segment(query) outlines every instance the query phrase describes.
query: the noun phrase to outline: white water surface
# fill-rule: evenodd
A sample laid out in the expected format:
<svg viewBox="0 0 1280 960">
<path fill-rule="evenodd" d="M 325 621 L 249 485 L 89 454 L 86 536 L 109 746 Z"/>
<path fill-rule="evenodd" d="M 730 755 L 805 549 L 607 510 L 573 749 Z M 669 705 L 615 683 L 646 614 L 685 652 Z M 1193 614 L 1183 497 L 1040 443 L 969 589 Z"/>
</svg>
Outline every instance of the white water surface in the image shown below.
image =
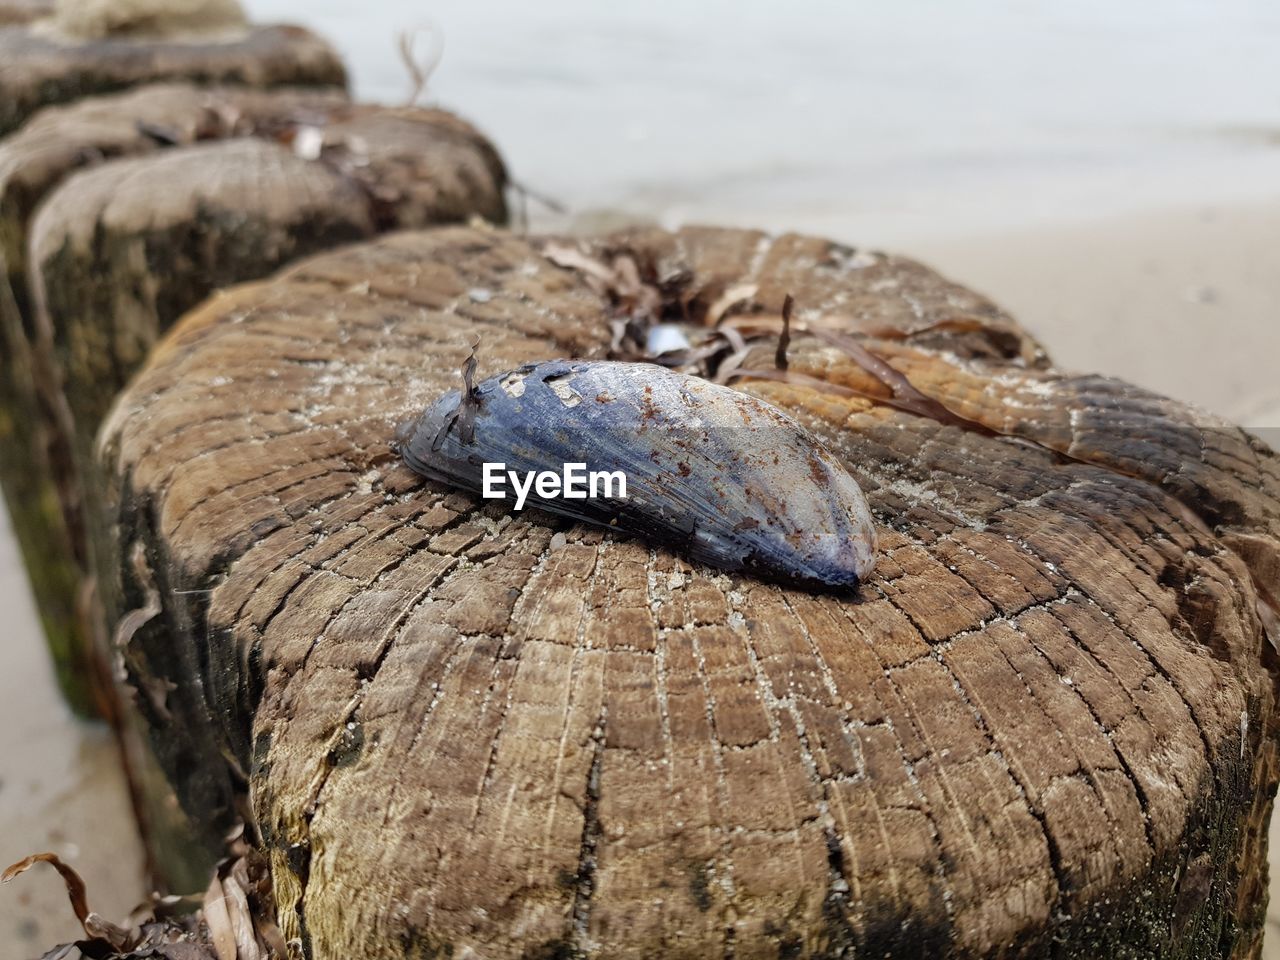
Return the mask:
<svg viewBox="0 0 1280 960">
<path fill-rule="evenodd" d="M 997 0 L 898 0 L 894 3 L 748 0 L 616 4 L 592 0 L 438 0 L 434 2 L 320 0 L 303 6 L 288 0 L 246 0 L 256 20 L 300 20 L 329 38 L 347 58 L 358 97 L 386 102 L 403 102 L 411 85 L 395 47 L 398 31 L 427 25 L 444 50 L 426 97 L 470 117 L 495 139 L 518 179 L 581 212 L 601 209 L 652 218 L 666 225 L 695 221 L 821 231 L 846 240 L 900 246 L 924 238 L 1094 218 L 1182 199 L 1233 201 L 1280 187 L 1280 4 L 1262 0 L 1082 0 L 1068 4 Z"/>
</svg>

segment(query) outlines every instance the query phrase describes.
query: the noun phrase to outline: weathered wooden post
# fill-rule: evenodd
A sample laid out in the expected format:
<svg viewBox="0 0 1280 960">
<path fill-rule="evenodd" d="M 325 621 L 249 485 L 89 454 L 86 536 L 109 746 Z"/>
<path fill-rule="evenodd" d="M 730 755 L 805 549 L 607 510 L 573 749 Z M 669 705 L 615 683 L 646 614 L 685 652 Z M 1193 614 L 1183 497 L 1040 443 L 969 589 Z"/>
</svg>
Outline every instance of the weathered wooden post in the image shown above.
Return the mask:
<svg viewBox="0 0 1280 960">
<path fill-rule="evenodd" d="M 1280 593 L 1280 472 L 1275 454 L 1240 430 L 1120 382 L 1055 371 L 1033 340 L 994 305 L 910 261 L 804 237 L 709 229 L 621 234 L 551 258 L 546 242 L 459 228 L 396 236 L 312 259 L 275 278 L 215 297 L 170 332 L 108 420 L 101 447 L 116 525 L 103 543 L 120 576 L 112 602 L 129 677 L 168 772 L 210 848 L 242 813 L 270 859 L 281 928 L 312 957 L 1252 957 L 1261 939 L 1265 896 L 1265 829 L 1276 784 L 1275 658 L 1262 624 Z M 395 425 L 449 387 L 478 335 L 483 375 L 555 355 L 605 356 L 621 305 L 583 263 L 628 260 L 667 316 L 700 311 L 736 288 L 740 312 L 769 319 L 791 293 L 799 305 L 786 382 L 749 375 L 772 365 L 772 342 L 740 358 L 738 385 L 789 411 L 819 435 L 865 487 L 883 534 L 879 566 L 855 599 L 807 593 L 690 566 L 677 554 L 530 513 L 517 516 L 419 480 L 389 450 Z M 890 366 L 877 374 L 838 342 L 848 336 Z M 931 402 L 904 400 L 902 376 Z"/>
<path fill-rule="evenodd" d="M 85 528 L 97 512 L 84 506 L 97 484 L 85 473 L 92 437 L 110 403 L 162 330 L 219 286 L 264 275 L 293 258 L 390 229 L 504 216 L 505 173 L 496 152 L 474 128 L 443 110 L 353 105 L 337 90 L 262 91 L 246 88 L 158 84 L 46 110 L 0 144 L 0 321 L 5 343 L 5 394 L 0 399 L 0 447 L 4 452 L 3 485 L 64 685 L 73 703 L 84 710 L 92 700 L 93 674 L 87 654 L 97 622 Z"/>
<path fill-rule="evenodd" d="M 189 80 L 206 83 L 231 83 L 254 87 L 307 86 L 345 86 L 346 74 L 340 59 L 327 43 L 303 28 L 286 25 L 255 26 L 248 23 L 235 0 L 193 4 L 176 3 L 171 0 L 64 0 L 48 10 L 36 0 L 8 0 L 0 9 L 0 42 L 0 136 L 11 132 L 42 107 L 161 80 Z"/>
</svg>

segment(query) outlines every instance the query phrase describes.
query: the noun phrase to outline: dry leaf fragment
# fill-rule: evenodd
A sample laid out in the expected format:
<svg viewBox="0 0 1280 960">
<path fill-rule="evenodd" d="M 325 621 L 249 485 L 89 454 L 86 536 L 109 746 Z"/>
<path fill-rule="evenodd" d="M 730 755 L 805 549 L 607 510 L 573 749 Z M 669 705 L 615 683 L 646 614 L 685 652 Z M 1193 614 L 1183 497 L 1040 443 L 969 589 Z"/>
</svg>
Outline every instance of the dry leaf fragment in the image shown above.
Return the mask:
<svg viewBox="0 0 1280 960">
<path fill-rule="evenodd" d="M 984 424 L 956 414 L 939 401 L 921 392 L 901 373 L 882 358 L 872 353 L 851 337 L 830 331 L 817 329 L 809 331 L 814 336 L 841 350 L 889 389 L 892 395 L 892 406 L 942 423 L 960 427 L 990 436 L 997 433 Z"/>
<path fill-rule="evenodd" d="M 542 250 L 544 257 L 558 266 L 568 269 L 576 270 L 597 281 L 601 286 L 599 292 L 603 292 L 613 280 L 613 271 L 604 263 L 587 255 L 575 246 L 557 243 L 547 243 Z"/>
<path fill-rule="evenodd" d="M 0 876 L 0 882 L 9 882 L 39 862 L 49 863 L 63 878 L 73 910 L 82 926 L 89 914 L 87 905 L 85 884 L 77 872 L 53 853 L 46 852 L 32 855 L 17 863 L 10 865 Z"/>
<path fill-rule="evenodd" d="M 137 944 L 137 934 L 110 922 L 88 909 L 85 883 L 77 872 L 53 853 L 45 852 L 32 855 L 6 868 L 0 876 L 0 882 L 8 882 L 25 872 L 38 862 L 48 863 L 59 873 L 63 880 L 74 912 L 89 939 L 101 939 L 117 950 L 126 950 Z"/>
<path fill-rule="evenodd" d="M 259 947 L 255 933 L 253 918 L 245 891 L 232 875 L 226 875 L 221 882 L 226 896 L 226 906 L 234 934 L 239 960 L 262 960 L 262 952 Z"/>
<path fill-rule="evenodd" d="M 750 300 L 758 291 L 758 285 L 753 283 L 746 283 L 728 287 L 708 308 L 703 322 L 708 326 L 717 326 L 733 307 Z"/>
<path fill-rule="evenodd" d="M 657 289 L 644 280 L 640 266 L 633 257 L 623 254 L 615 256 L 608 263 L 584 253 L 579 247 L 563 243 L 549 242 L 541 247 L 543 256 L 558 266 L 579 272 L 587 284 L 598 295 L 608 297 L 620 311 L 633 315 L 656 315 L 661 306 L 661 295 Z"/>
<path fill-rule="evenodd" d="M 205 895 L 203 909 L 204 917 L 218 960 L 237 960 L 238 951 L 236 934 L 232 924 L 222 883 L 216 872 L 211 880 Z"/>
</svg>

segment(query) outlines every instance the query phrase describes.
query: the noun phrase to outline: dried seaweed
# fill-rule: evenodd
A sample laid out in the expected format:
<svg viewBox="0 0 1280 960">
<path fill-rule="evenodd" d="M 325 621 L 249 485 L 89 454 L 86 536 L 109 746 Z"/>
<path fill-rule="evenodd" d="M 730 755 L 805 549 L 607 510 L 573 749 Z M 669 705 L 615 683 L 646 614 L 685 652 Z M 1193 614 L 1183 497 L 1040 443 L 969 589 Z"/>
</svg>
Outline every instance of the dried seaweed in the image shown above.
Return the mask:
<svg viewBox="0 0 1280 960">
<path fill-rule="evenodd" d="M 775 369 L 786 372 L 788 366 L 787 350 L 791 340 L 791 325 L 794 297 L 789 293 L 785 296 L 782 308 L 782 329 L 779 335 L 775 355 Z"/>
<path fill-rule="evenodd" d="M 703 318 L 703 323 L 707 326 L 715 327 L 719 325 L 737 305 L 750 302 L 758 291 L 758 285 L 749 283 L 736 285 L 726 288 L 720 296 L 710 304 Z"/>
<path fill-rule="evenodd" d="M 443 35 L 438 25 L 430 22 L 416 28 L 400 31 L 396 39 L 397 51 L 410 78 L 410 92 L 404 106 L 412 106 L 418 103 L 426 90 L 430 77 L 440 63 L 443 53 Z M 418 36 L 425 33 L 432 41 L 421 57 L 415 57 L 414 46 Z"/>
<path fill-rule="evenodd" d="M 463 443 L 470 444 L 474 441 L 475 420 L 479 401 L 475 386 L 475 374 L 477 366 L 477 344 L 473 344 L 471 351 L 463 365 L 462 372 L 464 387 L 461 401 L 458 409 L 459 433 Z"/>
<path fill-rule="evenodd" d="M 460 402 L 457 407 L 446 418 L 433 443 L 432 449 L 437 451 L 444 442 L 447 433 L 456 425 L 463 443 L 469 445 L 474 442 L 475 430 L 475 421 L 480 402 L 475 386 L 475 373 L 478 365 L 477 354 L 479 341 L 477 337 L 460 371 L 464 384 Z M 397 450 L 402 442 L 407 441 L 412 432 L 414 421 L 401 425 L 397 434 Z"/>
<path fill-rule="evenodd" d="M 884 399 L 844 385 L 830 382 L 791 370 L 782 370 L 762 368 L 740 368 L 726 375 L 726 380 L 741 378 L 770 380 L 798 385 L 817 391 L 845 397 L 858 397 L 882 403 Z"/>
<path fill-rule="evenodd" d="M 542 254 L 556 265 L 576 271 L 593 291 L 609 300 L 613 311 L 608 321 L 612 332 L 609 355 L 613 359 L 652 362 L 723 384 L 739 378 L 769 379 L 804 385 L 814 390 L 862 398 L 938 422 L 990 436 L 998 435 L 1037 444 L 960 415 L 915 387 L 904 374 L 862 344 L 858 338 L 826 326 L 820 318 L 803 323 L 793 322 L 795 299 L 790 293 L 785 295 L 780 315 L 749 314 L 730 316 L 731 308 L 753 300 L 758 290 L 755 284 L 742 284 L 724 289 L 710 304 L 700 324 L 688 330 L 692 344 L 688 349 L 653 355 L 646 350 L 648 329 L 662 321 L 663 303 L 677 302 L 687 315 L 688 305 L 702 298 L 706 290 L 667 289 L 627 251 L 586 252 L 578 245 L 552 241 L 541 246 Z M 887 389 L 888 395 L 861 391 L 789 370 L 789 349 L 794 336 L 811 336 L 843 352 Z M 763 339 L 776 336 L 773 371 L 742 367 L 753 347 Z M 969 329 L 976 321 L 953 319 L 925 325 L 913 332 L 885 331 L 885 339 L 906 339 L 914 333 L 945 329 Z M 696 339 L 698 326 L 704 330 L 700 341 Z"/>
<path fill-rule="evenodd" d="M 820 329 L 812 329 L 807 332 L 843 352 L 890 390 L 893 407 L 944 423 L 994 436 L 997 432 L 984 424 L 956 414 L 939 401 L 923 393 L 910 383 L 907 377 L 882 358 L 868 350 L 853 338 L 846 335 Z"/>
<path fill-rule="evenodd" d="M 615 313 L 644 321 L 645 328 L 661 315 L 662 295 L 656 284 L 649 282 L 635 257 L 628 253 L 617 253 L 604 260 L 588 255 L 575 245 L 553 242 L 543 245 L 542 253 L 549 260 L 559 266 L 577 271 L 592 290 L 610 300 Z"/>
<path fill-rule="evenodd" d="M 83 880 L 75 870 L 53 853 L 47 852 L 32 855 L 6 868 L 0 876 L 0 882 L 9 882 L 29 869 L 37 863 L 47 863 L 56 870 L 63 879 L 72 908 L 88 939 L 103 941 L 109 948 L 119 951 L 128 950 L 138 945 L 142 936 L 139 930 L 124 928 L 108 921 L 88 908 L 86 887 Z"/>
<path fill-rule="evenodd" d="M 64 882 L 73 911 L 88 935 L 94 935 L 89 928 L 93 914 L 88 910 L 85 884 L 77 872 L 63 861 L 55 854 L 47 852 L 32 855 L 6 868 L 0 876 L 0 882 L 9 882 L 35 865 L 41 862 L 50 864 L 60 875 Z M 127 932 L 120 931 L 119 941 L 123 944 L 127 939 Z"/>
<path fill-rule="evenodd" d="M 41 862 L 49 864 L 62 875 L 73 910 L 84 931 L 86 938 L 52 948 L 41 960 L 62 960 L 77 956 L 102 960 L 143 960 L 148 957 L 169 960 L 282 960 L 290 956 L 289 948 L 274 920 L 275 908 L 267 865 L 261 854 L 244 840 L 242 826 L 227 836 L 228 856 L 219 863 L 202 898 L 160 897 L 155 895 L 134 913 L 127 926 L 115 924 L 88 909 L 86 885 L 76 871 L 51 852 L 36 854 L 8 867 L 0 877 L 5 883 Z"/>
</svg>

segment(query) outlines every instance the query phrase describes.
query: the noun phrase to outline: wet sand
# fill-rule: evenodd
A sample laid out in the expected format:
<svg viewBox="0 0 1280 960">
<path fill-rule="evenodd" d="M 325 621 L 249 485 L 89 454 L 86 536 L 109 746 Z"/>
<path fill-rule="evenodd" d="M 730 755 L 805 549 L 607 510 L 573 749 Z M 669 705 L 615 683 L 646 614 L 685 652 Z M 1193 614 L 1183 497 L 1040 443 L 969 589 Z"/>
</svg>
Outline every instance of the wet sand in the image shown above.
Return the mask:
<svg viewBox="0 0 1280 960">
<path fill-rule="evenodd" d="M 62 701 L 47 656 L 7 515 L 0 509 L 0 613 L 4 617 L 0 643 L 0 868 L 36 852 L 53 851 L 74 867 L 87 880 L 89 908 L 111 919 L 121 919 L 144 897 L 141 853 L 113 738 L 103 725 L 78 722 Z M 41 865 L 0 888 L 0 960 L 30 960 L 54 945 L 82 935 L 61 880 L 51 868 Z"/>
</svg>

